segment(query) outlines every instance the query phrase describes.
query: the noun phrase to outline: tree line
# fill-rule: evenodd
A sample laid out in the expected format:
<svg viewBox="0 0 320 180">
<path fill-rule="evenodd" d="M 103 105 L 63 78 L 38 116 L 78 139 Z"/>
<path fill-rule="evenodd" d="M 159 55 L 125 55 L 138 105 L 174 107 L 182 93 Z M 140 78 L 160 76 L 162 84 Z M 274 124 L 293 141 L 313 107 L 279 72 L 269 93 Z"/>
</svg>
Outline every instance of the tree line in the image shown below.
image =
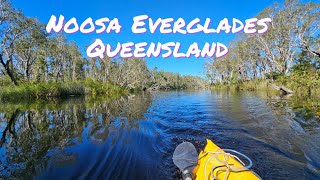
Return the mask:
<svg viewBox="0 0 320 180">
<path fill-rule="evenodd" d="M 230 42 L 230 50 L 228 55 L 220 59 L 214 59 L 205 64 L 207 78 L 213 83 L 228 83 L 241 82 L 258 78 L 266 79 L 279 75 L 289 75 L 298 66 L 306 66 L 311 67 L 307 70 L 318 71 L 320 67 L 320 4 L 310 2 L 302 3 L 297 0 L 287 0 L 282 4 L 275 3 L 273 6 L 266 8 L 256 16 L 258 17 L 271 17 L 272 19 L 269 30 L 263 34 L 255 34 L 247 35 L 241 34 L 237 36 L 236 40 Z"/>
<path fill-rule="evenodd" d="M 76 43 L 72 41 L 68 41 L 65 35 L 59 33 L 52 35 L 47 34 L 45 30 L 45 25 L 40 22 L 35 18 L 26 17 L 22 12 L 13 7 L 9 0 L 0 0 L 0 77 L 9 79 L 16 86 L 28 83 L 55 82 L 77 82 L 86 80 L 95 81 L 101 83 L 110 83 L 122 87 L 132 89 L 174 89 L 196 87 L 201 87 L 206 83 L 203 79 L 191 76 L 183 76 L 176 73 L 162 72 L 155 69 L 149 70 L 145 60 L 134 58 L 127 59 L 119 58 L 85 58 Z"/>
</svg>

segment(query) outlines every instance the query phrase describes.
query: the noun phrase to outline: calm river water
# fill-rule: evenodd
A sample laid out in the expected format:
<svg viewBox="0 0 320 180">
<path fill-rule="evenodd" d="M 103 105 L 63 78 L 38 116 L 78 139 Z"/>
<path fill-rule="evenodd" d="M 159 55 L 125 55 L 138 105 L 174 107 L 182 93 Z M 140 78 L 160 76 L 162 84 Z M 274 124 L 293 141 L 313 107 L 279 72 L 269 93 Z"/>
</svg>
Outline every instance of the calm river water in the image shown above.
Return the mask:
<svg viewBox="0 0 320 180">
<path fill-rule="evenodd" d="M 37 102 L 30 104 L 0 104 L 0 178 L 35 179 L 133 179 L 141 180 L 146 179 L 179 179 L 179 173 L 172 161 L 172 154 L 176 146 L 183 141 L 191 141 L 199 151 L 204 147 L 206 138 L 213 140 L 219 147 L 235 149 L 245 154 L 251 158 L 254 164 L 253 169 L 264 179 L 320 179 L 320 120 L 312 115 L 306 115 L 292 107 L 290 100 L 277 97 L 270 98 L 264 94 L 249 93 L 210 91 L 185 91 L 181 92 L 162 92 L 138 94 L 113 100 L 75 98 L 67 100 L 44 102 Z"/>
</svg>

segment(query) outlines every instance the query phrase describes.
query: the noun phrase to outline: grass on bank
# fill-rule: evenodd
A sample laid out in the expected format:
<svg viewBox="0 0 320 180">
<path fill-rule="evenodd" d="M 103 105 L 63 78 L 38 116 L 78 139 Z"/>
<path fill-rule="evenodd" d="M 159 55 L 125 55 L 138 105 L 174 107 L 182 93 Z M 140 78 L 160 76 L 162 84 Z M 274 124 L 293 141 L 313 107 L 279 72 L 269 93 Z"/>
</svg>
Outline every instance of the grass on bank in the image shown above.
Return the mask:
<svg viewBox="0 0 320 180">
<path fill-rule="evenodd" d="M 320 71 L 315 69 L 309 68 L 303 70 L 301 66 L 297 66 L 289 75 L 285 75 L 280 73 L 272 73 L 268 75 L 266 79 L 259 78 L 248 81 L 241 81 L 233 80 L 226 83 L 219 83 L 212 85 L 212 88 L 217 89 L 231 89 L 249 91 L 266 90 L 275 91 L 267 82 L 274 84 L 278 86 L 283 86 L 292 90 L 293 90 L 295 95 L 303 97 L 309 97 L 320 98 Z"/>
<path fill-rule="evenodd" d="M 281 92 L 268 85 L 268 82 L 272 83 L 278 86 L 283 86 L 295 92 L 291 98 L 290 98 L 294 108 L 306 110 L 315 113 L 316 117 L 320 118 L 320 71 L 313 68 L 305 68 L 302 66 L 296 66 L 293 70 L 289 75 L 285 75 L 280 73 L 276 73 L 270 74 L 267 78 L 269 79 L 255 79 L 248 81 L 232 81 L 228 83 L 219 83 L 212 85 L 212 89 L 230 90 L 241 91 L 266 91 L 271 96 L 281 95 Z"/>
<path fill-rule="evenodd" d="M 5 101 L 13 101 L 30 100 L 41 99 L 60 98 L 72 96 L 78 96 L 89 95 L 93 96 L 100 95 L 111 96 L 117 94 L 127 94 L 127 90 L 118 86 L 107 83 L 103 83 L 91 80 L 85 80 L 87 81 L 75 82 L 48 82 L 23 84 L 16 86 L 9 84 L 5 84 L 2 82 L 0 82 L 0 100 Z"/>
</svg>

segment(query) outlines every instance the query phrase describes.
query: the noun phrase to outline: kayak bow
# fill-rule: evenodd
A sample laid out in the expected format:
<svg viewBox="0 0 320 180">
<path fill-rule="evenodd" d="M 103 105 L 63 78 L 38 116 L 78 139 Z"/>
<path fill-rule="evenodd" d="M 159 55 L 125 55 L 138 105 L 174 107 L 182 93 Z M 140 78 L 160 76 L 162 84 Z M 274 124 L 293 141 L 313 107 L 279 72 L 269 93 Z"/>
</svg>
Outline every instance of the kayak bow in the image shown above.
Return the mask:
<svg viewBox="0 0 320 180">
<path fill-rule="evenodd" d="M 235 180 L 260 180 L 259 176 L 254 173 L 254 172 L 250 170 L 252 163 L 250 159 L 245 155 L 233 150 L 224 150 L 220 148 L 210 140 L 207 139 L 207 144 L 204 150 L 199 153 L 198 159 L 198 163 L 197 167 L 193 171 L 196 176 L 196 180 L 222 179 Z M 249 161 L 249 165 L 247 167 L 237 156 L 233 155 L 235 154 L 239 155 L 245 158 Z"/>
<path fill-rule="evenodd" d="M 201 151 L 198 156 L 195 147 L 191 143 L 187 142 L 181 143 L 176 149 L 173 155 L 173 160 L 175 165 L 181 170 L 183 179 L 188 180 L 194 179 L 199 180 L 257 180 L 261 179 L 257 174 L 250 170 L 252 166 L 252 161 L 245 155 L 234 150 L 228 149 L 222 149 L 220 148 L 210 140 L 207 139 L 207 143 L 203 151 Z M 246 166 L 239 157 L 249 162 Z"/>
</svg>

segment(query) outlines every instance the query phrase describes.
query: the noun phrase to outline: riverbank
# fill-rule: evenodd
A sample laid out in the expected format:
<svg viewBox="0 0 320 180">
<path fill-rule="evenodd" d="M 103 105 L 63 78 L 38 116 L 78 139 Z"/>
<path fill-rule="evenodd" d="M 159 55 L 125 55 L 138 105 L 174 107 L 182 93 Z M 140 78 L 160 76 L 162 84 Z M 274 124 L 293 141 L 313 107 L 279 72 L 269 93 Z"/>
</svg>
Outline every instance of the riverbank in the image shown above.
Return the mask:
<svg viewBox="0 0 320 180">
<path fill-rule="evenodd" d="M 317 179 L 320 175 L 313 170 L 319 169 L 319 160 L 320 120 L 309 118 L 294 110 L 289 100 L 268 98 L 264 92 L 202 91 L 168 91 L 166 92 L 142 93 L 109 101 L 99 100 L 90 101 L 89 97 L 83 98 L 70 98 L 63 100 L 59 99 L 46 102 L 39 102 L 28 107 L 23 105 L 10 103 L 0 104 L 0 111 L 2 139 L 3 167 L 0 172 L 6 179 L 23 177 L 31 179 L 38 178 L 54 177 L 58 178 L 71 177 L 81 173 L 95 165 L 105 165 L 105 168 L 90 170 L 90 176 L 100 176 L 106 179 L 116 176 L 120 179 L 128 177 L 135 179 L 175 179 L 178 175 L 178 171 L 174 168 L 171 156 L 176 146 L 186 140 L 194 144 L 197 149 L 203 149 L 206 139 L 214 140 L 222 148 L 237 148 L 238 152 L 243 152 L 254 161 L 253 170 L 263 178 L 276 177 L 284 179 L 293 178 L 298 176 L 304 179 Z M 139 157 L 129 159 L 123 162 L 123 157 Z M 138 164 L 137 168 L 133 169 L 131 164 Z M 121 168 L 112 168 L 115 163 Z M 149 167 L 150 162 L 155 165 Z M 141 163 L 142 159 L 147 162 Z"/>
<path fill-rule="evenodd" d="M 272 79 L 274 80 L 266 79 L 252 79 L 254 80 L 240 82 L 240 81 L 233 83 L 216 83 L 211 86 L 212 89 L 228 90 L 241 91 L 258 91 L 256 92 L 265 91 L 269 97 L 273 97 L 277 96 L 283 97 L 284 93 L 272 87 L 271 83 L 277 86 L 282 86 L 287 88 L 293 91 L 289 98 L 291 98 L 292 106 L 298 110 L 306 111 L 305 115 L 312 114 L 316 116 L 316 117 L 320 117 L 320 101 L 319 103 L 320 95 L 320 73 L 318 72 L 302 71 L 304 72 L 292 72 L 289 76 L 281 75 L 273 76 Z"/>
<path fill-rule="evenodd" d="M 120 74 L 120 78 L 115 77 L 107 81 L 112 83 L 105 83 L 97 78 L 88 78 L 76 81 L 52 81 L 44 82 L 30 81 L 21 79 L 18 84 L 20 85 L 15 85 L 9 77 L 0 77 L 0 100 L 4 101 L 39 100 L 43 100 L 55 98 L 65 98 L 71 96 L 82 96 L 86 95 L 95 96 L 114 96 L 123 95 L 136 92 L 143 91 L 171 90 L 194 89 L 206 88 L 208 83 L 203 79 L 199 77 L 185 75 L 185 76 L 175 73 L 160 71 L 156 71 L 150 72 L 146 69 L 145 77 L 141 76 L 133 77 L 129 76 L 124 79 Z M 124 80 L 118 80 L 122 78 Z"/>
<path fill-rule="evenodd" d="M 225 89 L 229 88 L 239 90 L 249 91 L 266 90 L 280 92 L 274 89 L 271 85 L 272 84 L 279 86 L 283 86 L 293 91 L 297 96 L 306 97 L 316 98 L 320 98 L 320 72 L 302 71 L 304 72 L 294 72 L 287 76 L 285 75 L 273 75 L 270 79 L 265 79 L 257 78 L 252 80 L 220 83 L 213 84 L 211 87 L 215 89 Z"/>
<path fill-rule="evenodd" d="M 0 101 L 10 101 L 33 100 L 45 100 L 55 98 L 64 98 L 72 96 L 82 96 L 86 95 L 95 96 L 99 95 L 103 96 L 109 96 L 109 97 L 128 94 L 128 90 L 119 86 L 114 85 L 107 83 L 103 83 L 95 81 L 87 80 L 88 81 L 68 82 L 49 82 L 21 84 L 20 86 L 8 85 L 2 86 L 0 90 Z"/>
</svg>

